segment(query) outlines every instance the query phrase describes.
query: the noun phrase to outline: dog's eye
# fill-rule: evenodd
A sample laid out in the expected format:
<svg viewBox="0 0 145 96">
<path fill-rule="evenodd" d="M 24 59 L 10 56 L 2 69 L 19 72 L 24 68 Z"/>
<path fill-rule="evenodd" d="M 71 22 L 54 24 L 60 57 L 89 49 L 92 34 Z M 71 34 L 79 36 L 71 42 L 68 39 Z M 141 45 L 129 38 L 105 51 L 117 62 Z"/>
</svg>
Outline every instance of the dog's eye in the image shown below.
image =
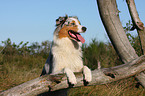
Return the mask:
<svg viewBox="0 0 145 96">
<path fill-rule="evenodd" d="M 75 25 L 75 23 L 71 23 L 71 25 Z"/>
</svg>

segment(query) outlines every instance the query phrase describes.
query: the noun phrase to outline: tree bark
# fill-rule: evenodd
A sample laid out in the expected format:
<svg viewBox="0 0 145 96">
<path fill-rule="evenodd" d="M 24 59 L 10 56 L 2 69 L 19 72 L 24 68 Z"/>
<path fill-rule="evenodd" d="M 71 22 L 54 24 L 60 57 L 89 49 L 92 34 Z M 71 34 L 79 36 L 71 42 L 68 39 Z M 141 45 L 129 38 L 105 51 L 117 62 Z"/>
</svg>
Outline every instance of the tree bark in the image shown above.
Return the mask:
<svg viewBox="0 0 145 96">
<path fill-rule="evenodd" d="M 138 15 L 135 4 L 134 0 L 126 0 L 128 7 L 129 11 L 133 24 L 134 29 L 138 29 L 137 30 L 139 37 L 140 41 L 142 48 L 141 46 L 142 52 L 145 56 L 145 30 L 143 22 L 142 23 Z"/>
<path fill-rule="evenodd" d="M 138 57 L 134 49 L 129 42 L 129 41 L 125 33 L 119 18 L 119 13 L 117 12 L 119 12 L 117 8 L 116 0 L 97 0 L 98 7 L 100 15 L 101 18 L 107 33 L 117 53 L 121 59 L 124 63 L 128 62 Z"/>
<path fill-rule="evenodd" d="M 141 21 L 137 12 L 137 11 L 134 0 L 126 0 L 128 7 L 131 18 L 133 23 L 133 27 L 136 29 L 137 29 L 138 34 L 140 41 L 142 53 L 143 54 L 145 55 L 145 29 L 144 25 Z M 141 84 L 142 85 L 143 85 L 145 89 L 145 81 L 144 83 L 145 79 L 145 72 L 141 72 L 143 73 L 138 74 L 136 77 Z"/>
<path fill-rule="evenodd" d="M 25 96 L 40 95 L 45 92 L 52 91 L 54 91 L 62 89 L 68 88 L 67 79 L 67 77 L 63 74 L 59 74 L 54 76 L 52 75 L 45 75 L 41 77 L 39 77 L 33 80 L 27 82 L 20 85 L 7 90 L 1 93 L 0 92 L 0 96 Z M 92 72 L 92 81 L 88 84 L 91 85 L 104 84 L 108 83 L 129 77 L 134 76 L 136 74 L 140 73 L 140 72 L 145 70 L 145 55 L 142 56 L 136 59 L 131 61 L 131 62 L 114 67 L 110 68 L 96 69 L 93 71 Z M 81 73 L 75 73 L 77 80 L 77 84 L 73 87 L 78 87 L 83 86 L 83 74 Z M 47 96 L 49 96 L 48 94 Z"/>
<path fill-rule="evenodd" d="M 98 8 L 100 13 L 100 17 L 101 17 L 103 23 L 109 37 L 118 55 L 120 56 L 121 60 L 125 63 L 129 62 L 134 59 L 138 57 L 134 49 L 129 42 L 129 41 L 125 33 L 121 23 L 119 17 L 116 1 L 117 0 L 97 0 Z M 140 73 L 137 77 L 137 78 L 141 84 L 145 87 L 145 79 L 139 76 L 145 76 L 141 74 Z M 136 18 L 137 16 L 135 13 L 134 17 L 135 17 L 137 22 L 140 22 L 140 19 Z M 145 35 L 141 35 L 144 36 L 145 36 Z M 141 78 L 138 78 L 139 77 Z"/>
<path fill-rule="evenodd" d="M 140 29 L 137 30 L 140 41 L 141 46 L 142 54 L 145 55 L 145 28 L 144 26 L 143 30 L 138 30 Z"/>
</svg>

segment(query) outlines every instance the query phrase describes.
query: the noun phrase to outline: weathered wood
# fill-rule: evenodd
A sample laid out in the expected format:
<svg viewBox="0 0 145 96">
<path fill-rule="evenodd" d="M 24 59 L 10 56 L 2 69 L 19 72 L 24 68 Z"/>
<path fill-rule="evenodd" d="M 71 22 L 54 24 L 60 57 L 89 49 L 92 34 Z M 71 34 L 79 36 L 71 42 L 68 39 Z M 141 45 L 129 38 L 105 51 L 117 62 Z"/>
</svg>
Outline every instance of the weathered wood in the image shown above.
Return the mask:
<svg viewBox="0 0 145 96">
<path fill-rule="evenodd" d="M 141 21 L 137 12 L 137 11 L 134 0 L 126 0 L 128 7 L 129 11 L 133 24 L 134 28 L 137 29 L 138 34 L 140 43 L 141 45 L 142 54 L 144 54 L 145 56 L 145 30 L 144 25 Z M 141 85 L 145 87 L 145 73 L 141 72 L 143 73 L 138 74 L 136 77 L 141 84 Z"/>
<path fill-rule="evenodd" d="M 132 21 L 134 25 L 136 28 L 136 29 L 143 30 L 143 24 L 140 19 L 137 12 L 134 0 L 126 0 L 128 7 L 130 15 L 132 19 Z"/>
<path fill-rule="evenodd" d="M 135 76 L 143 87 L 145 86 L 145 71 L 142 72 Z"/>
<path fill-rule="evenodd" d="M 104 25 L 108 35 L 117 53 L 120 57 L 122 61 L 126 63 L 127 62 L 129 62 L 134 59 L 138 57 L 134 49 L 129 42 L 129 41 L 125 33 L 119 18 L 117 7 L 116 0 L 97 0 L 99 12 L 100 12 L 100 16 Z M 143 28 L 141 26 L 141 22 L 138 16 L 134 2 L 131 2 L 134 0 L 127 0 L 128 4 L 130 4 L 130 8 L 129 6 L 131 13 L 130 11 L 132 18 L 136 18 L 134 19 L 136 23 L 136 25 L 134 25 L 139 27 L 137 28 L 141 31 L 138 33 L 140 34 L 140 38 L 142 38 L 141 41 L 143 45 L 142 49 L 144 46 L 145 39 L 144 35 L 145 36 L 143 32 L 139 29 Z M 145 86 L 145 79 L 139 79 L 138 77 L 140 76 L 144 76 L 141 74 L 139 75 L 138 74 L 137 78 L 142 85 L 145 87 L 144 84 Z"/>
<path fill-rule="evenodd" d="M 133 24 L 134 28 L 137 29 L 138 35 L 140 40 L 142 53 L 145 55 L 145 30 L 143 22 L 141 22 L 141 21 L 137 12 L 137 11 L 134 0 L 126 0 L 128 7 L 129 11 Z"/>
<path fill-rule="evenodd" d="M 141 47 L 143 55 L 145 55 L 145 28 L 144 26 L 143 30 L 137 30 L 138 32 L 139 37 L 141 45 Z"/>
<path fill-rule="evenodd" d="M 118 12 L 117 7 L 116 0 L 97 0 L 98 7 L 100 15 L 101 18 L 107 33 L 117 53 L 120 57 L 124 63 L 128 62 L 138 57 L 134 49 L 129 42 L 129 41 L 125 33 L 119 18 L 119 10 Z"/>
<path fill-rule="evenodd" d="M 45 92 L 58 90 L 66 88 L 68 88 L 67 79 L 65 75 L 63 74 L 59 74 L 61 75 L 50 76 L 52 75 L 46 75 L 27 82 L 20 85 L 7 90 L 1 93 L 0 92 L 0 96 L 31 96 L 40 94 Z M 93 85 L 110 83 L 114 81 L 115 81 L 129 77 L 134 76 L 136 74 L 140 73 L 140 72 L 145 70 L 145 55 L 136 59 L 131 61 L 131 62 L 118 66 L 110 68 L 97 69 L 93 71 L 92 72 L 93 77 L 91 83 L 90 81 L 89 85 Z M 74 87 L 78 87 L 83 86 L 83 77 L 82 73 L 76 73 L 77 83 Z"/>
</svg>

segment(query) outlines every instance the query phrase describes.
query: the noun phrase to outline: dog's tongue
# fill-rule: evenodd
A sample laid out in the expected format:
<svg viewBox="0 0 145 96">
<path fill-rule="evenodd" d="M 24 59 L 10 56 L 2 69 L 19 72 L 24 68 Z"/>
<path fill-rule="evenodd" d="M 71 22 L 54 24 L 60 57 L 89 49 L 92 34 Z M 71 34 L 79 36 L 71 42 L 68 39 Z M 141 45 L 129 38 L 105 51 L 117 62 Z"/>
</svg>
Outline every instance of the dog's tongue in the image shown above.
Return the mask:
<svg viewBox="0 0 145 96">
<path fill-rule="evenodd" d="M 85 40 L 80 34 L 76 34 L 79 40 L 83 43 L 85 42 Z"/>
</svg>

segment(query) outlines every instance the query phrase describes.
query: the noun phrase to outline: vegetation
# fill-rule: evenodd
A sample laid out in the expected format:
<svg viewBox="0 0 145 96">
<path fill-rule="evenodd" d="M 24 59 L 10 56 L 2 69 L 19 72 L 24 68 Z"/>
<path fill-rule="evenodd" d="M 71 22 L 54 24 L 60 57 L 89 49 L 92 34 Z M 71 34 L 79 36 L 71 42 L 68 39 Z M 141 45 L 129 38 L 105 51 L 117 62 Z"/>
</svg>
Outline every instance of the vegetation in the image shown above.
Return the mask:
<svg viewBox="0 0 145 96">
<path fill-rule="evenodd" d="M 2 41 L 2 42 L 4 46 L 0 46 L 0 91 L 2 91 L 10 88 L 30 80 L 39 77 L 40 75 L 45 62 L 48 56 L 49 51 L 51 42 L 47 41 L 45 41 L 40 44 L 36 42 L 31 44 L 22 42 L 21 41 L 18 45 L 13 42 L 9 39 L 5 40 L 7 41 Z M 114 82 L 110 84 L 102 85 L 90 86 L 77 88 L 73 88 L 69 90 L 69 96 L 97 96 L 143 96 L 145 95 L 145 91 L 140 85 L 137 89 L 136 87 L 137 81 L 136 81 L 133 76 L 132 78 L 128 78 L 120 81 Z M 111 43 L 98 42 L 96 39 L 92 39 L 92 41 L 89 45 L 85 44 L 82 46 L 84 58 L 83 56 L 84 64 L 86 65 L 93 70 L 97 68 L 97 63 L 99 62 L 101 63 L 101 67 L 112 67 L 117 65 L 122 64 L 122 63 L 115 51 Z M 142 54 L 140 48 L 140 44 L 138 38 L 131 35 L 129 30 L 131 25 L 129 21 L 129 23 L 124 28 L 132 46 L 134 47 L 136 51 L 139 56 Z"/>
<path fill-rule="evenodd" d="M 2 51 L 1 50 L 0 57 L 0 86 L 1 84 L 0 89 L 1 91 L 4 90 L 8 89 L 12 87 L 27 81 L 35 78 L 39 76 L 41 72 L 45 62 L 48 55 L 49 50 L 50 46 L 49 47 L 50 43 L 47 41 L 41 43 L 43 44 L 39 45 L 38 43 L 33 43 L 32 45 L 28 46 L 27 47 L 28 42 L 25 43 L 21 42 L 17 45 L 14 43 L 12 43 L 10 39 L 7 40 L 2 42 L 2 44 L 3 42 L 5 47 L 0 47 Z M 47 44 L 49 45 L 46 45 Z"/>
<path fill-rule="evenodd" d="M 110 84 L 101 85 L 91 86 L 77 88 L 73 88 L 69 90 L 69 96 L 145 96 L 145 90 L 141 87 L 137 88 L 135 87 L 137 82 L 133 79 L 135 78 L 127 78 L 129 79 L 125 79 L 120 81 L 114 82 Z"/>
<path fill-rule="evenodd" d="M 83 47 L 83 54 L 84 58 L 83 58 L 85 65 L 86 65 L 93 70 L 97 68 L 98 68 L 98 64 L 96 64 L 100 62 L 101 64 L 101 66 L 102 68 L 106 67 L 106 68 L 108 67 L 112 67 L 117 65 L 122 64 L 122 63 L 115 51 L 113 47 L 110 43 L 106 44 L 103 42 L 99 42 L 95 40 L 97 39 L 93 39 L 91 43 L 90 42 L 89 46 L 87 46 Z"/>
</svg>

